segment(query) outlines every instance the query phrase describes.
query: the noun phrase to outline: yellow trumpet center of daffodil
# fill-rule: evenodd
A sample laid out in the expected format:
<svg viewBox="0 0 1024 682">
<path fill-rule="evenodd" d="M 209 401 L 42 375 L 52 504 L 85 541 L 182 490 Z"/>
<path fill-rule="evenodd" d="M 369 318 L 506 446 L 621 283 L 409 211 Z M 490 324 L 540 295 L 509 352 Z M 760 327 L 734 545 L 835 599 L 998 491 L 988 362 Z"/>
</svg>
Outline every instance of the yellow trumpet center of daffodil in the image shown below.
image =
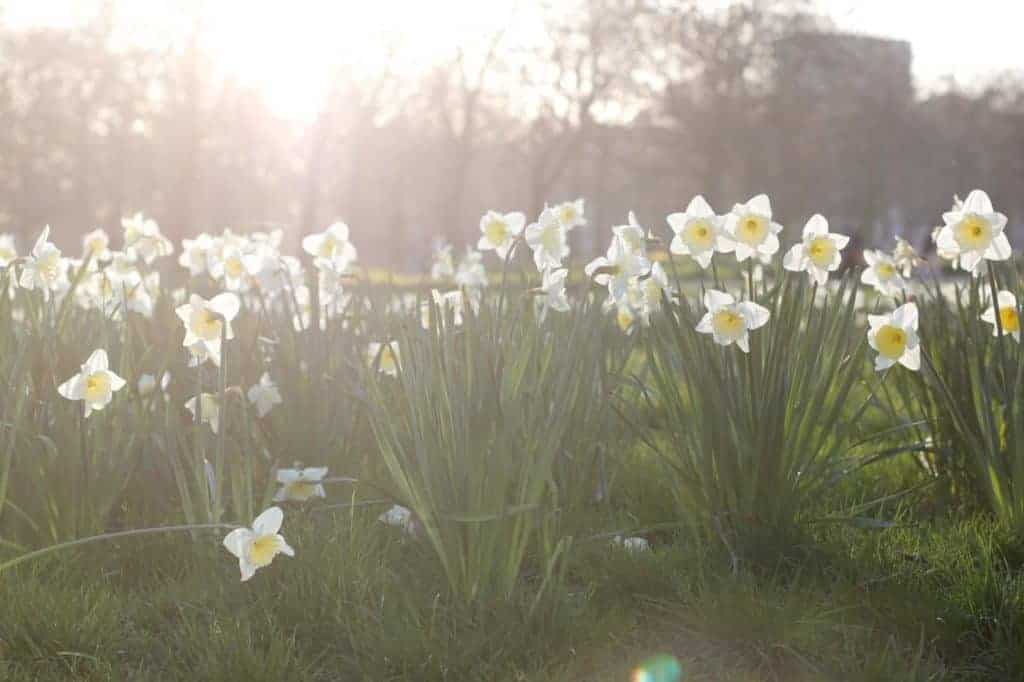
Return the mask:
<svg viewBox="0 0 1024 682">
<path fill-rule="evenodd" d="M 560 215 L 560 219 L 563 224 L 570 224 L 575 221 L 577 216 L 575 208 L 571 205 L 567 205 L 561 209 Z"/>
<path fill-rule="evenodd" d="M 504 243 L 508 236 L 508 228 L 505 221 L 496 219 L 491 221 L 486 225 L 485 235 L 491 244 L 496 245 Z"/>
<path fill-rule="evenodd" d="M 768 231 L 768 222 L 764 217 L 751 214 L 749 214 L 740 219 L 736 232 L 736 238 L 749 245 L 757 245 L 764 241 Z"/>
<path fill-rule="evenodd" d="M 262 567 L 268 565 L 280 550 L 280 544 L 278 538 L 274 535 L 262 535 L 253 539 L 250 546 L 248 559 L 251 564 L 256 567 Z"/>
<path fill-rule="evenodd" d="M 94 237 L 88 240 L 87 247 L 90 253 L 95 254 L 103 250 L 105 246 L 103 239 L 100 237 Z"/>
<path fill-rule="evenodd" d="M 811 240 L 807 246 L 806 250 L 808 259 L 815 265 L 821 268 L 826 268 L 832 263 L 835 253 L 835 245 L 833 241 L 827 237 L 821 236 Z"/>
<path fill-rule="evenodd" d="M 999 317 L 1003 331 L 1007 333 L 1015 333 L 1020 331 L 1020 322 L 1017 309 L 1013 306 L 1007 306 L 999 309 Z"/>
<path fill-rule="evenodd" d="M 979 250 L 987 248 L 992 240 L 992 225 L 982 217 L 974 215 L 969 215 L 958 223 L 954 231 L 954 237 L 961 248 L 971 250 Z"/>
<path fill-rule="evenodd" d="M 686 240 L 691 246 L 703 250 L 713 247 L 714 243 L 714 233 L 710 223 L 706 220 L 697 220 L 690 223 L 686 229 Z"/>
<path fill-rule="evenodd" d="M 290 483 L 285 486 L 285 494 L 290 499 L 298 501 L 306 501 L 312 497 L 316 489 L 316 484 L 305 480 L 298 480 Z"/>
<path fill-rule="evenodd" d="M 236 257 L 232 257 L 225 261 L 225 271 L 229 277 L 236 279 L 240 278 L 244 271 L 243 265 L 240 259 Z"/>
<path fill-rule="evenodd" d="M 545 250 L 550 251 L 555 251 L 559 249 L 560 245 L 560 232 L 557 226 L 553 226 L 544 230 L 542 234 L 541 242 Z"/>
<path fill-rule="evenodd" d="M 724 309 L 715 313 L 712 318 L 712 326 L 716 334 L 722 337 L 733 339 L 740 337 L 745 329 L 745 321 L 742 315 L 735 311 L 730 309 Z"/>
<path fill-rule="evenodd" d="M 386 372 L 394 372 L 397 370 L 398 362 L 393 351 L 392 351 L 390 347 L 386 347 L 381 351 L 380 360 L 380 370 Z"/>
<path fill-rule="evenodd" d="M 197 336 L 205 340 L 214 340 L 220 337 L 221 333 L 221 322 L 212 311 L 204 308 L 196 314 L 194 324 L 194 331 Z"/>
<path fill-rule="evenodd" d="M 318 256 L 329 259 L 333 256 L 337 246 L 337 241 L 333 235 L 327 234 L 324 238 L 318 251 Z"/>
<path fill-rule="evenodd" d="M 630 328 L 634 320 L 634 316 L 628 308 L 620 307 L 617 312 L 616 321 L 621 331 L 625 332 Z"/>
<path fill-rule="evenodd" d="M 8 261 L 12 260 L 16 257 L 16 253 L 13 249 L 6 247 L 0 246 L 0 261 Z"/>
<path fill-rule="evenodd" d="M 886 281 L 893 278 L 896 273 L 896 267 L 891 263 L 883 262 L 875 265 L 875 270 L 879 280 Z"/>
<path fill-rule="evenodd" d="M 879 353 L 883 356 L 890 359 L 897 359 L 901 357 L 906 349 L 907 341 L 907 333 L 902 329 L 893 325 L 885 325 L 880 328 L 876 334 L 876 342 Z"/>
<path fill-rule="evenodd" d="M 95 402 L 100 400 L 110 393 L 110 380 L 108 376 L 105 372 L 97 372 L 88 376 L 85 381 L 85 399 L 90 402 Z"/>
</svg>

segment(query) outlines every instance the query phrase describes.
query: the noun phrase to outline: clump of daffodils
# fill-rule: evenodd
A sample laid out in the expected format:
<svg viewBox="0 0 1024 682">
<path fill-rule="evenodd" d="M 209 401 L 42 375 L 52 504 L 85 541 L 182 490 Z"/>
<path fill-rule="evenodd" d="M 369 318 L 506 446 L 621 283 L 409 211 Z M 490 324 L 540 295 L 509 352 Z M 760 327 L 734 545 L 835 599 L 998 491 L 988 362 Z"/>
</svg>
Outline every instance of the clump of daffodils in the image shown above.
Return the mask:
<svg viewBox="0 0 1024 682">
<path fill-rule="evenodd" d="M 294 550 L 279 532 L 283 519 L 283 513 L 279 507 L 273 506 L 261 513 L 253 522 L 251 528 L 239 528 L 231 531 L 223 540 L 224 547 L 232 554 L 238 558 L 242 581 L 248 581 L 258 569 L 269 565 L 278 554 L 294 556 Z"/>
<path fill-rule="evenodd" d="M 764 326 L 769 320 L 770 312 L 765 308 L 751 301 L 738 302 L 730 294 L 710 288 L 704 295 L 704 305 L 708 310 L 696 327 L 696 331 L 712 335 L 715 343 L 725 346 L 735 343 L 743 352 L 749 352 L 749 332 Z"/>
<path fill-rule="evenodd" d="M 79 372 L 58 387 L 58 394 L 69 400 L 84 402 L 84 416 L 89 417 L 92 412 L 104 409 L 112 400 L 113 394 L 125 386 L 126 381 L 110 370 L 106 350 L 98 349 L 93 352 L 82 366 Z"/>
<path fill-rule="evenodd" d="M 878 353 L 875 359 L 875 370 L 880 371 L 890 368 L 897 363 L 909 369 L 915 371 L 920 369 L 920 348 L 918 334 L 918 310 L 915 303 L 909 301 L 889 314 L 868 316 L 869 325 L 868 336 L 869 345 Z"/>
<path fill-rule="evenodd" d="M 842 260 L 841 250 L 849 243 L 849 237 L 830 232 L 827 220 L 821 214 L 816 214 L 808 220 L 803 230 L 802 241 L 791 248 L 784 257 L 783 265 L 786 270 L 798 272 L 804 271 L 808 273 L 813 281 L 822 287 L 827 283 L 829 273 L 838 270 Z"/>
</svg>

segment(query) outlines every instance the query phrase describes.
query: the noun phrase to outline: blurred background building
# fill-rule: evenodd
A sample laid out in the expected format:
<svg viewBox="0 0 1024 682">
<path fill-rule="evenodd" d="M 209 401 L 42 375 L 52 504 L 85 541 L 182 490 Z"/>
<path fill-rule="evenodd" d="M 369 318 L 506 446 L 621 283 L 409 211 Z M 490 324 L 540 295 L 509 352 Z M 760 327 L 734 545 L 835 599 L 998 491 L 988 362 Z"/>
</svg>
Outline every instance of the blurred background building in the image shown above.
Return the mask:
<svg viewBox="0 0 1024 682">
<path fill-rule="evenodd" d="M 592 235 L 579 232 L 576 256 L 587 257 L 606 242 L 608 228 L 634 210 L 645 225 L 664 227 L 664 217 L 702 192 L 720 212 L 758 192 L 768 192 L 782 221 L 795 233 L 814 211 L 827 215 L 838 230 L 855 234 L 860 245 L 890 245 L 894 232 L 910 237 L 920 248 L 955 194 L 982 187 L 1011 219 L 1011 235 L 1024 236 L 1024 69 L 993 74 L 980 82 L 914 85 L 912 47 L 906 42 L 843 32 L 811 2 L 690 2 L 682 0 L 570 0 L 536 5 L 530 41 L 517 38 L 500 26 L 481 38 L 475 53 L 457 46 L 413 71 L 401 65 L 403 44 L 396 40 L 368 70 L 339 63 L 309 116 L 297 119 L 277 111 L 260 88 L 218 68 L 218 51 L 198 18 L 167 45 L 126 40 L 121 2 L 101 2 L 85 22 L 64 25 L 8 25 L 0 8 L 0 232 L 14 232 L 24 249 L 45 223 L 53 226 L 57 240 L 71 249 L 83 232 L 99 226 L 118 234 L 120 217 L 139 211 L 152 215 L 172 238 L 229 227 L 238 231 L 279 225 L 296 237 L 341 218 L 350 224 L 363 261 L 409 270 L 422 269 L 437 234 L 459 245 L 474 242 L 479 216 L 488 209 L 524 210 L 533 218 L 547 203 L 585 196 Z"/>
</svg>

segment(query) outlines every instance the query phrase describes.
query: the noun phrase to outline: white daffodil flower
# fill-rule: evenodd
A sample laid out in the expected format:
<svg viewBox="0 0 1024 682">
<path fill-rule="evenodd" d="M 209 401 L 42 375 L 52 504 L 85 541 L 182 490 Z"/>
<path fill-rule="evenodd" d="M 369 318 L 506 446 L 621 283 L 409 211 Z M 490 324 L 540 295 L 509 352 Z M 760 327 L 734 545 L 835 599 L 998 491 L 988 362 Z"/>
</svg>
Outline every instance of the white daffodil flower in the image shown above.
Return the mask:
<svg viewBox="0 0 1024 682">
<path fill-rule="evenodd" d="M 47 299 L 51 291 L 59 291 L 67 280 L 66 265 L 59 249 L 48 240 L 50 228 L 46 226 L 34 245 L 30 255 L 26 258 L 22 268 L 19 283 L 22 288 L 29 290 L 40 289 Z"/>
<path fill-rule="evenodd" d="M 460 287 L 477 290 L 486 287 L 488 283 L 487 274 L 483 261 L 482 253 L 468 246 L 456 269 L 454 275 L 455 284 Z"/>
<path fill-rule="evenodd" d="M 911 370 L 916 371 L 920 368 L 920 350 L 918 334 L 918 310 L 915 303 L 910 302 L 901 306 L 888 315 L 868 315 L 869 328 L 868 333 L 869 345 L 878 352 L 875 361 L 875 371 L 882 371 L 898 363 Z"/>
<path fill-rule="evenodd" d="M 611 539 L 610 544 L 631 553 L 642 553 L 650 551 L 650 546 L 647 540 L 641 537 L 630 537 L 624 538 L 620 535 L 616 535 Z"/>
<path fill-rule="evenodd" d="M 746 204 L 736 204 L 725 219 L 725 230 L 728 237 L 734 244 L 734 251 L 738 261 L 742 262 L 756 255 L 763 260 L 771 258 L 778 250 L 780 245 L 777 234 L 782 230 L 782 225 L 772 221 L 772 210 L 769 198 L 763 193 L 750 199 Z"/>
<path fill-rule="evenodd" d="M 482 234 L 477 244 L 477 248 L 481 251 L 493 250 L 497 257 L 504 260 L 514 245 L 516 240 L 523 231 L 526 222 L 524 214 L 517 212 L 503 214 L 493 211 L 488 211 L 480 220 L 480 230 Z"/>
<path fill-rule="evenodd" d="M 220 406 L 217 395 L 205 392 L 200 395 L 202 416 L 202 421 L 209 424 L 211 429 L 215 434 L 219 433 L 220 419 Z M 196 415 L 197 399 L 195 396 L 186 401 L 185 406 L 195 419 Z"/>
<path fill-rule="evenodd" d="M 328 467 L 313 467 L 300 469 L 278 469 L 276 473 L 276 480 L 282 487 L 275 492 L 273 502 L 287 501 L 305 502 L 314 497 L 327 497 L 322 483 L 328 471 Z"/>
<path fill-rule="evenodd" d="M 243 259 L 243 251 L 237 246 L 229 246 L 217 257 L 210 260 L 209 269 L 210 275 L 215 279 L 222 281 L 226 290 L 237 292 L 243 292 L 248 290 L 250 286 L 250 276 Z"/>
<path fill-rule="evenodd" d="M 213 238 L 208 234 L 202 233 L 194 239 L 182 239 L 182 250 L 178 260 L 179 265 L 187 269 L 192 277 L 201 275 L 209 270 L 211 257 L 214 251 Z"/>
<path fill-rule="evenodd" d="M 904 279 L 908 278 L 912 275 L 914 268 L 918 267 L 923 262 L 914 248 L 909 242 L 898 236 L 895 237 L 896 245 L 893 254 L 893 259 L 896 266 L 901 269 L 901 274 Z"/>
<path fill-rule="evenodd" d="M 248 389 L 247 396 L 249 401 L 256 406 L 257 412 L 260 418 L 265 417 L 271 410 L 274 406 L 282 403 L 282 397 L 277 387 L 270 377 L 268 372 L 264 372 L 261 377 L 258 383 L 252 386 Z"/>
<path fill-rule="evenodd" d="M 89 417 L 92 412 L 104 409 L 112 401 L 113 393 L 124 387 L 126 382 L 120 376 L 109 370 L 107 352 L 101 348 L 93 352 L 81 367 L 80 372 L 69 379 L 58 387 L 58 393 L 66 399 L 76 401 L 80 400 L 84 402 L 84 416 Z"/>
<path fill-rule="evenodd" d="M 1000 325 L 1004 334 L 1011 336 L 1015 341 L 1020 342 L 1020 320 L 1016 297 L 1011 291 L 1002 290 L 997 293 L 997 306 L 990 306 L 981 314 L 981 320 L 993 325 L 992 336 L 999 336 Z M 998 314 L 998 324 L 996 316 Z"/>
<path fill-rule="evenodd" d="M 1004 261 L 1011 257 L 1011 248 L 1004 231 L 1007 221 L 1007 216 L 994 211 L 990 198 L 984 191 L 975 189 L 971 192 L 961 205 L 943 215 L 944 226 L 939 229 L 935 238 L 937 247 L 940 251 L 957 258 L 960 269 L 977 274 L 977 267 L 982 260 Z"/>
<path fill-rule="evenodd" d="M 413 523 L 412 518 L 412 514 L 410 510 L 400 505 L 394 505 L 378 517 L 379 521 L 393 527 L 399 528 L 407 532 L 411 532 Z"/>
<path fill-rule="evenodd" d="M 666 219 L 675 235 L 670 244 L 670 253 L 678 255 L 690 255 L 703 269 L 709 267 L 714 252 L 727 253 L 732 252 L 735 247 L 733 241 L 724 233 L 724 218 L 716 215 L 704 197 L 699 195 L 691 200 L 685 211 L 671 214 Z"/>
<path fill-rule="evenodd" d="M 372 366 L 379 358 L 378 371 L 393 377 L 397 376 L 400 366 L 400 354 L 397 342 L 390 341 L 386 343 L 376 342 L 369 343 L 367 353 L 368 363 Z"/>
<path fill-rule="evenodd" d="M 330 262 L 339 270 L 346 270 L 357 258 L 357 251 L 349 240 L 349 227 L 343 222 L 338 221 L 327 227 L 324 232 L 305 236 L 302 241 L 302 248 L 316 259 Z"/>
<path fill-rule="evenodd" d="M 770 313 L 767 309 L 753 302 L 745 301 L 737 303 L 731 295 L 717 290 L 709 289 L 704 294 L 704 304 L 708 311 L 696 326 L 696 331 L 713 335 L 713 339 L 717 344 L 725 346 L 735 343 L 744 352 L 749 352 L 749 331 L 758 329 L 768 322 Z"/>
<path fill-rule="evenodd" d="M 10 234 L 0 234 L 0 270 L 8 267 L 17 257 L 17 253 L 14 236 Z"/>
<path fill-rule="evenodd" d="M 562 226 L 567 230 L 571 230 L 576 227 L 584 226 L 587 222 L 584 213 L 584 199 L 580 198 L 573 201 L 569 201 L 559 204 L 552 209 Z"/>
<path fill-rule="evenodd" d="M 663 293 L 671 298 L 674 292 L 674 288 L 670 283 L 666 272 L 660 263 L 656 262 L 652 264 L 649 276 L 639 281 L 639 290 L 641 294 L 639 302 L 640 312 L 645 324 L 649 323 L 649 319 L 651 314 L 662 309 Z"/>
<path fill-rule="evenodd" d="M 615 236 L 605 256 L 596 258 L 585 267 L 585 274 L 598 284 L 607 287 L 611 300 L 617 303 L 627 303 L 629 290 L 632 280 L 649 272 L 651 265 L 640 249 L 633 248 L 627 244 L 632 237 L 631 231 L 625 230 Z"/>
<path fill-rule="evenodd" d="M 133 217 L 122 219 L 122 223 L 124 238 L 124 247 L 127 252 L 139 255 L 147 265 L 152 264 L 156 259 L 171 255 L 174 251 L 174 246 L 161 232 L 159 226 L 154 220 L 146 218 L 140 213 L 136 213 Z"/>
<path fill-rule="evenodd" d="M 223 543 L 226 549 L 239 559 L 242 582 L 249 580 L 257 570 L 270 564 L 277 555 L 282 553 L 294 557 L 294 551 L 279 532 L 283 519 L 283 511 L 275 506 L 267 509 L 254 520 L 251 528 L 239 528 L 231 531 L 224 539 Z"/>
<path fill-rule="evenodd" d="M 538 270 L 542 272 L 546 270 L 560 268 L 564 259 L 569 255 L 569 249 L 567 235 L 568 230 L 560 221 L 555 212 L 549 208 L 545 208 L 536 222 L 527 227 L 525 233 L 526 242 L 533 252 L 534 261 Z"/>
<path fill-rule="evenodd" d="M 208 301 L 195 294 L 190 295 L 189 303 L 177 307 L 176 313 L 186 327 L 186 334 L 182 345 L 188 348 L 198 357 L 212 361 L 214 365 L 219 366 L 221 358 L 221 343 L 222 331 L 225 339 L 229 340 L 234 338 L 231 322 L 238 314 L 240 307 L 240 300 L 234 293 L 220 293 Z"/>
<path fill-rule="evenodd" d="M 828 221 L 821 214 L 816 214 L 808 220 L 803 230 L 801 242 L 795 245 L 788 251 L 783 260 L 783 265 L 786 270 L 797 272 L 806 271 L 814 282 L 822 287 L 827 283 L 829 273 L 835 271 L 840 267 L 842 259 L 841 251 L 849 242 L 849 236 L 829 232 Z"/>
<path fill-rule="evenodd" d="M 83 236 L 83 258 L 91 255 L 92 261 L 107 261 L 111 259 L 112 254 L 109 248 L 109 236 L 105 230 L 99 228 L 90 232 Z"/>
<path fill-rule="evenodd" d="M 895 297 L 905 288 L 905 282 L 901 274 L 895 258 L 882 251 L 864 249 L 863 255 L 868 267 L 863 271 L 860 279 L 862 283 L 872 286 L 881 296 Z"/>
<path fill-rule="evenodd" d="M 614 236 L 621 241 L 627 250 L 646 258 L 646 240 L 644 228 L 639 224 L 633 211 L 629 211 L 628 216 L 628 224 L 616 226 L 612 228 Z"/>
<path fill-rule="evenodd" d="M 565 285 L 568 270 L 564 268 L 544 270 L 542 276 L 542 282 L 540 287 L 534 291 L 537 303 L 542 311 L 542 315 L 549 309 L 559 312 L 568 312 L 571 308 L 567 297 Z"/>
<path fill-rule="evenodd" d="M 440 239 L 434 244 L 432 252 L 433 255 L 430 274 L 432 280 L 452 280 L 455 275 L 455 264 L 452 245 Z"/>
</svg>

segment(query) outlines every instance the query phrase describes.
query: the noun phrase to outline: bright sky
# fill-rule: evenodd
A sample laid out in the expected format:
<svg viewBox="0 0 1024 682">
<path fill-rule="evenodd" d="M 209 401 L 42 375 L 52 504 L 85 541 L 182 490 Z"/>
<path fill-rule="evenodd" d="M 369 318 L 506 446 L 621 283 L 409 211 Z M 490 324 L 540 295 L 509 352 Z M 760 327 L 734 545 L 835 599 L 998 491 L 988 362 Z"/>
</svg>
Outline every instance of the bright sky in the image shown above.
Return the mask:
<svg viewBox="0 0 1024 682">
<path fill-rule="evenodd" d="M 202 17 L 203 44 L 225 72 L 262 90 L 272 106 L 282 115 L 307 120 L 316 112 L 335 65 L 347 63 L 370 69 L 382 63 L 388 45 L 401 45 L 399 69 L 409 73 L 451 54 L 455 44 L 479 51 L 502 25 L 509 28 L 505 39 L 511 43 L 528 41 L 539 34 L 537 3 L 532 0 L 232 0 L 120 0 L 116 4 L 123 39 L 160 47 L 187 33 L 196 15 Z M 909 40 L 913 43 L 915 76 L 924 88 L 951 74 L 964 84 L 999 71 L 1024 68 L 1024 47 L 1019 36 L 1024 20 L 1024 0 L 968 0 L 969 4 L 952 0 L 819 0 L 819 5 L 843 29 Z M 0 21 L 11 26 L 70 26 L 88 21 L 102 0 L 0 0 Z"/>
</svg>

